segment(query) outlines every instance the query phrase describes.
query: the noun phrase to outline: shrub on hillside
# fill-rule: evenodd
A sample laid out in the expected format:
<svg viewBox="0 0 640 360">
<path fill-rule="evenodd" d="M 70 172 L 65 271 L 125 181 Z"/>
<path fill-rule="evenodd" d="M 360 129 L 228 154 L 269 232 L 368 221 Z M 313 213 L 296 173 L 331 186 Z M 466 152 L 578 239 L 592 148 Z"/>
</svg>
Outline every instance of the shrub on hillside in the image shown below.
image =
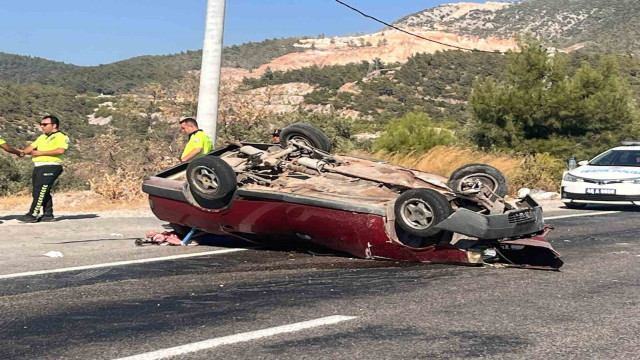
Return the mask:
<svg viewBox="0 0 640 360">
<path fill-rule="evenodd" d="M 438 145 L 451 145 L 456 142 L 456 138 L 453 124 L 445 123 L 435 123 L 426 113 L 408 113 L 402 117 L 391 121 L 385 128 L 385 132 L 374 144 L 374 151 L 384 150 L 389 152 L 408 153 L 410 152 L 423 153 Z"/>
<path fill-rule="evenodd" d="M 95 117 L 106 118 L 112 116 L 114 112 L 114 110 L 113 108 L 109 106 L 103 105 L 104 106 L 99 106 L 98 110 L 94 113 Z"/>
<path fill-rule="evenodd" d="M 132 201 L 140 198 L 144 195 L 142 191 L 140 173 L 119 169 L 118 169 L 113 173 L 108 173 L 89 181 L 91 190 L 111 201 Z"/>
<path fill-rule="evenodd" d="M 525 157 L 522 161 L 516 174 L 509 180 L 510 192 L 514 193 L 519 189 L 525 187 L 532 189 L 541 189 L 547 191 L 558 191 L 565 166 L 563 161 L 550 155 L 549 153 L 539 153 L 534 155 Z"/>
<path fill-rule="evenodd" d="M 0 196 L 5 196 L 17 193 L 26 189 L 28 189 L 31 179 L 27 161 L 16 159 L 7 155 L 0 155 L 0 175 Z"/>
<path fill-rule="evenodd" d="M 142 195 L 141 190 L 141 184 L 144 178 L 177 163 L 179 155 L 187 139 L 179 139 L 179 130 L 176 125 L 172 126 L 166 123 L 159 122 L 152 125 L 144 134 L 146 138 L 136 138 L 134 133 L 129 137 L 124 133 L 110 129 L 106 134 L 98 135 L 93 139 L 79 143 L 78 148 L 88 156 L 73 169 L 79 178 L 86 179 L 93 191 L 104 196 L 110 200 L 131 200 Z"/>
</svg>

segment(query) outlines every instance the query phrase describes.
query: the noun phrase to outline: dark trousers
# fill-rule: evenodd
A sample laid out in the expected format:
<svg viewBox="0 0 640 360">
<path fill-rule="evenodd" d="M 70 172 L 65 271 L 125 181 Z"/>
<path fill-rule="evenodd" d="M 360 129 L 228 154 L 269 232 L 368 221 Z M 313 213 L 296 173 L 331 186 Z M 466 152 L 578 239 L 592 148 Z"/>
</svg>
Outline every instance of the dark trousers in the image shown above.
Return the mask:
<svg viewBox="0 0 640 360">
<path fill-rule="evenodd" d="M 61 165 L 47 165 L 43 166 L 39 166 L 34 168 L 32 176 L 33 192 L 33 200 L 29 212 L 29 214 L 37 217 L 43 208 L 43 215 L 52 216 L 53 214 L 53 204 L 51 195 L 51 191 L 55 181 L 59 177 L 63 170 Z"/>
</svg>

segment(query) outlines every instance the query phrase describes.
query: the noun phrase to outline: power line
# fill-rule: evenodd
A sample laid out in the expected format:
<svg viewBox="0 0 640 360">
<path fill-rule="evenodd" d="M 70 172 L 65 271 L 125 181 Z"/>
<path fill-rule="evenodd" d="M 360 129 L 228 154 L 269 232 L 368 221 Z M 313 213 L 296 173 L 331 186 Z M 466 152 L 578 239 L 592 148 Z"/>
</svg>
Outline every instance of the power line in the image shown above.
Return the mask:
<svg viewBox="0 0 640 360">
<path fill-rule="evenodd" d="M 491 51 L 480 50 L 480 49 L 467 48 L 445 43 L 424 37 L 420 35 L 410 32 L 383 21 L 365 13 L 362 11 L 343 2 L 344 1 L 336 0 L 335 1 L 344 6 L 360 14 L 365 17 L 369 18 L 386 26 L 407 34 L 418 38 L 445 46 L 451 47 L 456 49 L 469 51 L 474 52 L 479 52 L 495 54 L 504 54 L 503 52 Z"/>
</svg>

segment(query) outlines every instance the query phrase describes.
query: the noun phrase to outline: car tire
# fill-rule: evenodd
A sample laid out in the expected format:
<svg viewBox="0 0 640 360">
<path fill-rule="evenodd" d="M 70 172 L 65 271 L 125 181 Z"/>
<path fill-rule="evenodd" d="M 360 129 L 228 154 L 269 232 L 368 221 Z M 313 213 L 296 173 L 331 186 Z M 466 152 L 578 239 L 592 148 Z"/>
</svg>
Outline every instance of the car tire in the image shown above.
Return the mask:
<svg viewBox="0 0 640 360">
<path fill-rule="evenodd" d="M 584 209 L 587 205 L 588 204 L 580 203 L 564 203 L 565 206 L 570 209 Z"/>
<path fill-rule="evenodd" d="M 222 159 L 212 156 L 204 156 L 195 159 L 188 164 L 187 171 L 187 180 L 190 192 L 194 199 L 200 206 L 210 209 L 218 209 L 223 208 L 229 205 L 237 187 L 237 179 L 234 170 Z"/>
<path fill-rule="evenodd" d="M 434 190 L 430 189 L 412 189 L 404 192 L 397 198 L 394 207 L 394 212 L 397 224 L 404 230 L 411 235 L 422 237 L 432 237 L 440 234 L 443 231 L 434 227 L 436 225 L 450 216 L 453 211 L 449 202 L 445 196 Z"/>
<path fill-rule="evenodd" d="M 293 139 L 298 140 L 308 145 L 326 152 L 330 152 L 332 147 L 329 138 L 324 132 L 312 125 L 307 123 L 295 123 L 286 127 L 281 131 L 280 136 L 281 146 L 286 147 L 289 141 Z"/>
<path fill-rule="evenodd" d="M 505 197 L 508 191 L 508 187 L 506 178 L 502 172 L 496 168 L 485 164 L 468 164 L 457 169 L 452 173 L 447 183 L 448 187 L 457 192 L 461 192 L 463 182 L 469 180 L 476 179 L 481 181 L 491 189 L 498 197 Z"/>
</svg>

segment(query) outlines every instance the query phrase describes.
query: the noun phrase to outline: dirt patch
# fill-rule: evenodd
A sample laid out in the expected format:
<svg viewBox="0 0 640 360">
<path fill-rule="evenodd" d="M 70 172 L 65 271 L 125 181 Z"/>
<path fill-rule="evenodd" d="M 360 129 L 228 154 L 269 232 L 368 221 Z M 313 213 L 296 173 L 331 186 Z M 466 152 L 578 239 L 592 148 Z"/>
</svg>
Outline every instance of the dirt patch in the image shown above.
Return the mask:
<svg viewBox="0 0 640 360">
<path fill-rule="evenodd" d="M 70 192 L 54 193 L 53 197 L 54 205 L 54 209 L 56 213 L 63 212 L 79 213 L 88 212 L 103 212 L 129 210 L 136 210 L 149 208 L 146 196 L 127 201 L 109 201 L 104 197 L 91 191 L 72 191 Z M 32 200 L 31 196 L 23 195 L 14 196 L 0 197 L 0 211 L 22 213 L 26 212 Z"/>
</svg>

